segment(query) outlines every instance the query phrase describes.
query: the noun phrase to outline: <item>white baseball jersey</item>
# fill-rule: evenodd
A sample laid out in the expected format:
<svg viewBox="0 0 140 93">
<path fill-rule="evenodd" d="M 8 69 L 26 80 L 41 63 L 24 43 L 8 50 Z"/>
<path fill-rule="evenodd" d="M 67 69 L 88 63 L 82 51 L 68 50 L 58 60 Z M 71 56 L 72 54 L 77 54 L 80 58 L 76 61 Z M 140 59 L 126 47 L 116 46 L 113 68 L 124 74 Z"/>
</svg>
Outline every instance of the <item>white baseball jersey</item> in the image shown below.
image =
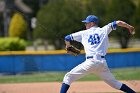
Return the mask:
<svg viewBox="0 0 140 93">
<path fill-rule="evenodd" d="M 104 55 L 105 57 L 108 46 L 108 35 L 111 31 L 116 29 L 116 21 L 113 22 L 101 28 L 99 27 L 92 27 L 89 29 L 77 32 L 70 35 L 70 40 L 74 40 L 82 43 L 84 47 L 86 54 L 86 60 L 77 66 L 72 69 L 71 71 L 66 74 L 63 80 L 63 83 L 70 85 L 73 81 L 77 80 L 82 77 L 90 73 L 93 73 L 100 77 L 103 80 L 108 84 L 113 87 L 117 89 L 120 89 L 122 85 L 122 83 L 116 80 L 112 74 L 111 73 L 108 67 L 105 59 L 100 57 Z M 88 58 L 88 56 L 93 56 L 93 58 Z M 69 40 L 69 37 L 67 37 L 68 39 L 66 40 Z"/>
<path fill-rule="evenodd" d="M 114 26 L 114 22 L 110 23 L 107 25 L 101 28 L 96 26 L 92 27 L 89 29 L 81 31 L 71 34 L 72 41 L 73 40 L 74 40 L 82 43 L 84 47 L 86 55 L 87 56 L 95 55 L 95 54 L 103 56 L 107 55 L 106 54 L 107 49 L 109 44 L 108 39 L 108 35 L 111 31 L 116 29 L 116 26 Z"/>
</svg>

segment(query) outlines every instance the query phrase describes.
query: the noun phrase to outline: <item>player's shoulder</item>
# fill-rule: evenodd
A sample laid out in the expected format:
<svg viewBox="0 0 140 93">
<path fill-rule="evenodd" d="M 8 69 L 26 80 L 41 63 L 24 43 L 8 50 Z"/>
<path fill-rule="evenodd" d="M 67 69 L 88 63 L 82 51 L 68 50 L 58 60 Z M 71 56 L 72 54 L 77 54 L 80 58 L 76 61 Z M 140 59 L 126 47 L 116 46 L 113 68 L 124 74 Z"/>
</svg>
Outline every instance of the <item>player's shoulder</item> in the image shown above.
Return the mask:
<svg viewBox="0 0 140 93">
<path fill-rule="evenodd" d="M 105 27 L 106 26 L 110 26 L 111 23 L 108 23 L 106 24 L 102 27 L 101 28 Z"/>
<path fill-rule="evenodd" d="M 77 31 L 80 33 L 86 33 L 87 30 L 80 30 L 82 31 Z"/>
<path fill-rule="evenodd" d="M 107 24 L 100 28 L 103 30 L 104 30 L 111 27 L 112 23 L 109 23 Z"/>
<path fill-rule="evenodd" d="M 79 30 L 81 31 L 77 31 L 76 33 L 84 33 L 84 30 Z"/>
<path fill-rule="evenodd" d="M 82 31 L 78 31 L 71 34 L 73 35 L 81 35 L 85 33 L 85 30 L 80 30 Z"/>
</svg>

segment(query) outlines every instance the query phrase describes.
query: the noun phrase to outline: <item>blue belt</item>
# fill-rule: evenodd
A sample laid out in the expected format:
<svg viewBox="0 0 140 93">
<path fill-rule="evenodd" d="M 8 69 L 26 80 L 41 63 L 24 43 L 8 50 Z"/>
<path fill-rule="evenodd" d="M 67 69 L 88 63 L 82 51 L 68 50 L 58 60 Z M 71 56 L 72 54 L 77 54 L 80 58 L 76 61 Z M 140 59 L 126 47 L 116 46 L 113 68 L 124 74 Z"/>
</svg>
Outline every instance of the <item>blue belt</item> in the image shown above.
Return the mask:
<svg viewBox="0 0 140 93">
<path fill-rule="evenodd" d="M 93 56 L 87 56 L 86 59 L 94 58 L 93 57 Z M 105 56 L 101 56 L 101 58 L 105 58 Z"/>
</svg>

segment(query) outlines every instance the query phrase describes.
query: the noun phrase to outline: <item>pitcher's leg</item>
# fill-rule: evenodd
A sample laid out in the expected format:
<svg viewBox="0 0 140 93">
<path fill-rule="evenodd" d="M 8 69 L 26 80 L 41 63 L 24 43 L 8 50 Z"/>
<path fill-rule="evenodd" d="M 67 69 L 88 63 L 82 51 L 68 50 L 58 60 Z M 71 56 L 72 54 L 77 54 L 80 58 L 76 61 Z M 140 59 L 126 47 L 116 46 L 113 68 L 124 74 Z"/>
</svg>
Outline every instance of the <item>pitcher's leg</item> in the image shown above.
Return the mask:
<svg viewBox="0 0 140 93">
<path fill-rule="evenodd" d="M 89 71 L 84 69 L 83 66 L 83 64 L 81 64 L 79 65 L 74 68 L 69 72 L 65 74 L 63 81 L 63 83 L 70 85 L 73 81 L 77 80 L 82 77 L 88 74 L 89 72 Z"/>
<path fill-rule="evenodd" d="M 60 93 L 67 93 L 68 89 L 69 89 L 70 85 L 73 81 L 77 80 L 82 77 L 88 74 L 89 72 L 90 74 L 90 70 L 86 68 L 87 63 L 83 62 L 85 63 L 83 63 L 79 65 L 74 68 L 64 76 L 63 83 L 61 88 Z"/>
<path fill-rule="evenodd" d="M 127 93 L 137 93 L 126 85 L 124 84 L 123 84 L 120 89 L 121 90 Z"/>
<path fill-rule="evenodd" d="M 96 74 L 108 84 L 112 87 L 117 89 L 120 90 L 121 90 L 127 93 L 137 93 L 134 91 L 126 85 L 116 80 L 115 78 L 110 71 L 106 63 L 102 66 L 102 69 L 96 73 Z"/>
<path fill-rule="evenodd" d="M 60 93 L 66 93 L 68 90 L 70 86 L 70 85 L 63 83 L 62 84 L 61 88 Z"/>
<path fill-rule="evenodd" d="M 111 75 L 107 74 L 110 76 L 108 79 L 104 78 L 104 81 L 111 86 L 112 86 L 112 87 L 125 92 L 128 93 L 136 93 L 136 92 L 126 85 L 116 80 L 113 75 Z M 112 76 L 112 77 L 111 78 L 111 76 Z"/>
</svg>

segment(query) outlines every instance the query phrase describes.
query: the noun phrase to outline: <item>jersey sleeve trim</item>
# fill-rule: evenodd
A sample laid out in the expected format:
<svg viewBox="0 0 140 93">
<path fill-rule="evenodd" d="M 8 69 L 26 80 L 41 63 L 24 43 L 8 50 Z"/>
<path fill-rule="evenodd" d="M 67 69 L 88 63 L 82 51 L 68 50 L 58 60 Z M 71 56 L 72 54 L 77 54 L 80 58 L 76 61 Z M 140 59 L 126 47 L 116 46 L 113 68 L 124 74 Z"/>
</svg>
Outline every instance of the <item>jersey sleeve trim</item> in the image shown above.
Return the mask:
<svg viewBox="0 0 140 93">
<path fill-rule="evenodd" d="M 111 23 L 111 26 L 112 30 L 116 30 L 117 26 L 116 21 L 115 21 Z"/>
<path fill-rule="evenodd" d="M 70 34 L 71 40 L 74 40 L 73 36 L 71 35 Z"/>
<path fill-rule="evenodd" d="M 65 40 L 68 41 L 74 40 L 73 39 L 72 35 L 67 35 L 66 37 L 65 35 Z"/>
</svg>

